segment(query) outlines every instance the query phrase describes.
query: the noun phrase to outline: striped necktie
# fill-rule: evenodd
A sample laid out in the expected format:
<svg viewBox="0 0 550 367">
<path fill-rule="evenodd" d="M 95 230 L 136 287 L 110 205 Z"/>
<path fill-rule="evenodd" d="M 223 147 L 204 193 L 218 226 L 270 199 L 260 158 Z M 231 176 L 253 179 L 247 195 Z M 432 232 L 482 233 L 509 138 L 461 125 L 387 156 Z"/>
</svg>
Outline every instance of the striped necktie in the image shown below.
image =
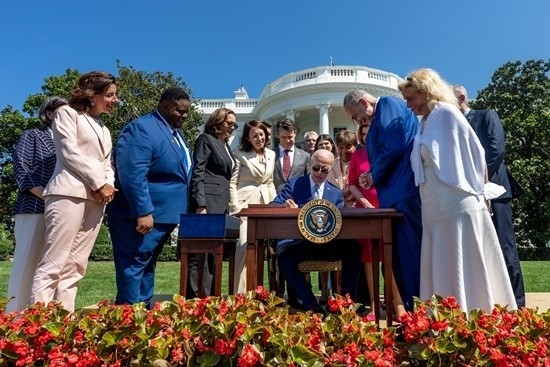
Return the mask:
<svg viewBox="0 0 550 367">
<path fill-rule="evenodd" d="M 286 149 L 284 152 L 283 161 L 283 175 L 285 180 L 288 180 L 291 171 L 290 154 L 289 156 L 290 149 Z"/>
<path fill-rule="evenodd" d="M 315 184 L 312 188 L 312 199 L 319 199 L 321 198 L 320 191 L 320 186 L 317 184 Z"/>
</svg>

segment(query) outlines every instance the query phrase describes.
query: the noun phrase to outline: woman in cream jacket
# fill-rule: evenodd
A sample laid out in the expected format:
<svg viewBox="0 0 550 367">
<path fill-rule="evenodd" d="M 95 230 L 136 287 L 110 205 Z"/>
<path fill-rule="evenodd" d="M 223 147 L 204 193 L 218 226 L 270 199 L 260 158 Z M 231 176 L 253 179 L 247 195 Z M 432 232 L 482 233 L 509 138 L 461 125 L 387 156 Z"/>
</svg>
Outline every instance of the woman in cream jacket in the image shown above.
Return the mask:
<svg viewBox="0 0 550 367">
<path fill-rule="evenodd" d="M 241 138 L 239 149 L 234 151 L 236 163 L 230 183 L 230 214 L 236 213 L 250 204 L 267 204 L 275 198 L 276 192 L 273 180 L 273 174 L 275 166 L 275 152 L 265 147 L 268 135 L 266 127 L 259 120 L 252 120 L 245 124 Z M 247 220 L 243 217 L 240 228 L 240 237 L 236 252 L 236 257 L 234 286 L 238 293 L 246 292 L 246 248 Z"/>
<path fill-rule="evenodd" d="M 111 151 L 112 145 L 110 132 L 100 119 L 100 115 L 111 112 L 118 102 L 115 76 L 104 72 L 91 72 L 82 75 L 70 94 L 69 105 L 59 108 L 54 117 L 52 126 L 57 162 L 52 176 L 43 193 L 45 200 L 45 248 L 33 279 L 31 301 L 47 303 L 53 300 L 60 301 L 65 309 L 74 311 L 78 283 L 85 273 L 89 256 L 101 227 L 105 205 L 113 199 L 115 193 L 114 184 L 114 174 L 111 164 Z"/>
</svg>

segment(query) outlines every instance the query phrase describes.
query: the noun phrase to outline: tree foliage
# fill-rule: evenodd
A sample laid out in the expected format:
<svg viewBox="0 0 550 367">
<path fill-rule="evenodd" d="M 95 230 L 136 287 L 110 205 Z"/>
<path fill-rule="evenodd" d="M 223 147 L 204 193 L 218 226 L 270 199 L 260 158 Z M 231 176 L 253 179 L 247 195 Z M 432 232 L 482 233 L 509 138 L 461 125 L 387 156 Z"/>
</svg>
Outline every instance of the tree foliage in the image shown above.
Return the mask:
<svg viewBox="0 0 550 367">
<path fill-rule="evenodd" d="M 506 133 L 507 145 L 506 163 L 525 190 L 525 194 L 518 200 L 513 200 L 513 205 L 518 244 L 525 246 L 546 246 L 550 239 L 550 169 L 549 149 L 550 145 L 550 60 L 530 60 L 523 63 L 518 61 L 506 63 L 495 72 L 489 85 L 479 92 L 477 100 L 471 105 L 475 108 L 487 108 L 496 110 L 502 121 Z"/>
<path fill-rule="evenodd" d="M 2 133 L 0 137 L 0 198 L 0 222 L 9 228 L 13 227 L 12 210 L 17 190 L 13 176 L 12 154 L 18 139 L 24 130 L 43 126 L 38 117 L 39 108 L 46 98 L 52 96 L 60 96 L 66 98 L 81 74 L 78 70 L 68 68 L 63 75 L 46 77 L 39 93 L 32 94 L 26 99 L 21 112 L 9 105 L 0 110 L 0 126 Z M 117 59 L 118 78 L 117 76 L 118 94 L 122 101 L 110 116 L 105 115 L 101 118 L 111 132 L 114 143 L 122 127 L 130 121 L 153 110 L 156 106 L 163 90 L 171 86 L 179 86 L 188 92 L 193 101 L 193 96 L 192 92 L 181 78 L 174 76 L 171 72 L 165 73 L 158 71 L 151 72 L 139 71 L 130 66 L 122 66 Z M 200 114 L 193 106 L 191 112 L 182 132 L 192 144 L 195 140 L 202 122 Z"/>
</svg>

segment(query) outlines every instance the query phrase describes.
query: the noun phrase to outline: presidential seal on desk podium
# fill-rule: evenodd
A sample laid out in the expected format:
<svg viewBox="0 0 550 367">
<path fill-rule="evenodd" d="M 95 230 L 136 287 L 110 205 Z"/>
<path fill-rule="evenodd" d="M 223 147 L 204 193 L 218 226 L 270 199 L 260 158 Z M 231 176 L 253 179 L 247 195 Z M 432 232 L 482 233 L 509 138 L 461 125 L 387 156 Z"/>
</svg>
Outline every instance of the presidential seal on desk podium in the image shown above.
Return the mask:
<svg viewBox="0 0 550 367">
<path fill-rule="evenodd" d="M 339 234 L 342 224 L 342 216 L 340 210 L 330 201 L 323 199 L 316 199 L 310 201 L 303 206 L 300 211 L 298 217 L 298 225 L 300 232 L 305 239 L 313 243 L 325 244 L 331 241 Z"/>
</svg>

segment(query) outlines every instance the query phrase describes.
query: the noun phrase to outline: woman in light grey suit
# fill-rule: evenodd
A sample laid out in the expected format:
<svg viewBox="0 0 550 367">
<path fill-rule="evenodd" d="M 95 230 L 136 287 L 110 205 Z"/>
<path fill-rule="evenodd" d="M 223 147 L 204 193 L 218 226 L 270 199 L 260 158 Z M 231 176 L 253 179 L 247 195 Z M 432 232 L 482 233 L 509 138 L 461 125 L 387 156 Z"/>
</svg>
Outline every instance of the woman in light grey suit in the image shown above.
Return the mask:
<svg viewBox="0 0 550 367">
<path fill-rule="evenodd" d="M 276 195 L 273 179 L 275 164 L 275 152 L 266 148 L 268 132 L 266 127 L 259 120 L 252 120 L 245 124 L 241 138 L 239 149 L 233 152 L 236 163 L 230 183 L 230 214 L 236 213 L 250 204 L 266 204 L 272 201 Z M 236 257 L 234 287 L 240 293 L 244 293 L 246 289 L 246 247 L 247 221 L 244 217 L 241 222 L 239 245 L 236 250 Z"/>
<path fill-rule="evenodd" d="M 53 119 L 52 128 L 57 159 L 53 174 L 44 191 L 45 203 L 45 249 L 35 274 L 31 294 L 31 301 L 47 303 L 53 300 L 60 301 L 65 309 L 70 311 L 74 310 L 78 283 L 85 273 L 89 256 L 100 228 L 106 203 L 110 202 L 114 196 L 114 174 L 111 164 L 111 134 L 98 117 L 102 114 L 111 112 L 118 102 L 116 80 L 113 75 L 103 72 L 91 72 L 82 75 L 70 94 L 69 105 L 58 109 Z"/>
</svg>

